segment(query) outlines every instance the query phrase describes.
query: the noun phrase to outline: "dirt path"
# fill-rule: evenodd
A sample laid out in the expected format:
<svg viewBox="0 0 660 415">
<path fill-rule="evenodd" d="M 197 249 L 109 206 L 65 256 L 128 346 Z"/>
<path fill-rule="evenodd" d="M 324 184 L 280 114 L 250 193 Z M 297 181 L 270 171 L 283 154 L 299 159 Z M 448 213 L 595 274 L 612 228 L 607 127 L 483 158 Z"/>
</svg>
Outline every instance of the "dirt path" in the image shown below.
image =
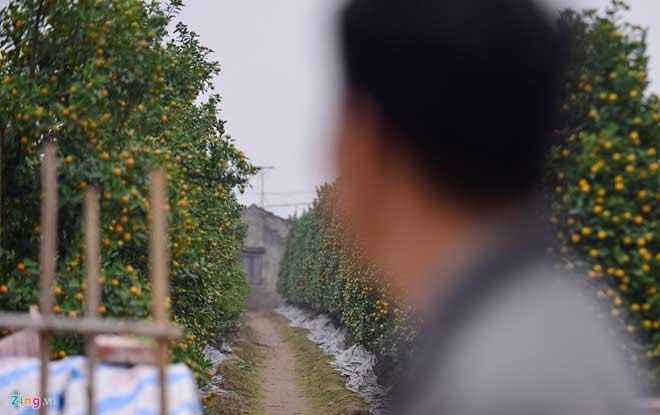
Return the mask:
<svg viewBox="0 0 660 415">
<path fill-rule="evenodd" d="M 272 314 L 266 311 L 248 311 L 246 314 L 245 323 L 254 333 L 260 345 L 268 348 L 265 359 L 262 364 L 264 403 L 265 415 L 301 415 L 309 412 L 306 400 L 296 385 L 295 358 L 294 351 L 290 344 L 284 341 L 272 318 Z"/>
</svg>

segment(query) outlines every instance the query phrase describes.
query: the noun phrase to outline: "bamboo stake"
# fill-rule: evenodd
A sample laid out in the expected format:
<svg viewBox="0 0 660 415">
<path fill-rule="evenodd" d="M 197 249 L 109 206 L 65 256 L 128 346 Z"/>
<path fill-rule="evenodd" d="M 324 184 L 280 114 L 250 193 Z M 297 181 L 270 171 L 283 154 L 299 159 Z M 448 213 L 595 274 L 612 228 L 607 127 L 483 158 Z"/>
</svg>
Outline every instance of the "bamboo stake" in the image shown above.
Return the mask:
<svg viewBox="0 0 660 415">
<path fill-rule="evenodd" d="M 99 275 L 99 193 L 96 188 L 89 188 L 85 194 L 84 210 L 85 222 L 85 240 L 86 244 L 85 251 L 86 258 L 85 259 L 87 290 L 87 308 L 86 317 L 91 318 L 97 317 L 100 300 Z M 86 349 L 88 360 L 87 407 L 87 415 L 95 415 L 95 368 L 97 364 L 97 355 L 95 345 L 95 337 L 93 333 L 86 337 Z"/>
<path fill-rule="evenodd" d="M 5 165 L 3 157 L 4 135 L 3 131 L 0 131 L 0 249 L 4 248 L 5 235 L 6 231 L 4 228 L 5 226 L 3 212 L 3 202 L 4 200 L 3 191 L 4 171 Z M 5 274 L 4 263 L 4 258 L 0 258 L 0 274 Z"/>
<path fill-rule="evenodd" d="M 7 221 L 7 210 L 5 204 L 8 198 L 7 196 L 9 170 L 7 167 L 7 154 L 5 130 L 1 128 L 0 133 L 0 248 L 3 248 L 7 246 L 7 230 L 8 226 Z M 0 273 L 6 276 L 7 266 L 7 257 L 3 256 L 0 260 Z"/>
<path fill-rule="evenodd" d="M 150 250 L 152 292 L 152 311 L 155 322 L 163 324 L 169 319 L 166 304 L 169 288 L 167 256 L 167 231 L 166 204 L 166 182 L 163 172 L 158 171 L 151 174 L 150 196 L 152 229 L 151 227 Z M 161 415 L 167 415 L 166 373 L 165 369 L 168 360 L 167 351 L 167 340 L 162 338 L 158 340 L 157 357 L 157 364 L 160 392 L 160 405 Z"/>
<path fill-rule="evenodd" d="M 5 245 L 6 231 L 6 227 L 4 217 L 4 199 L 3 190 L 4 174 L 5 164 L 3 156 L 4 138 L 4 133 L 0 130 L 0 249 L 4 249 Z M 0 274 L 5 274 L 5 257 L 3 256 L 0 260 Z"/>
<path fill-rule="evenodd" d="M 82 336 L 103 334 L 120 335 L 129 335 L 149 337 L 156 339 L 176 339 L 181 337 L 182 333 L 181 328 L 170 324 L 163 324 L 145 321 L 131 321 L 109 318 L 89 318 L 85 317 L 73 319 L 62 316 L 49 316 L 33 320 L 28 313 L 2 312 L 0 316 L 0 327 L 10 327 L 16 329 L 23 328 L 35 331 L 47 331 L 51 333 L 66 334 L 77 334 Z"/>
<path fill-rule="evenodd" d="M 46 319 L 52 314 L 53 302 L 53 281 L 56 270 L 57 240 L 57 171 L 56 146 L 52 143 L 47 143 L 44 148 L 44 157 L 42 161 L 42 190 L 43 196 L 41 216 L 42 226 L 42 231 L 40 251 L 40 265 L 41 269 L 40 288 L 40 307 L 41 313 Z M 40 396 L 43 400 L 48 398 L 48 369 L 51 339 L 49 331 L 40 331 L 40 349 L 41 359 Z M 39 410 L 40 415 L 47 415 L 47 407 L 43 404 Z"/>
</svg>

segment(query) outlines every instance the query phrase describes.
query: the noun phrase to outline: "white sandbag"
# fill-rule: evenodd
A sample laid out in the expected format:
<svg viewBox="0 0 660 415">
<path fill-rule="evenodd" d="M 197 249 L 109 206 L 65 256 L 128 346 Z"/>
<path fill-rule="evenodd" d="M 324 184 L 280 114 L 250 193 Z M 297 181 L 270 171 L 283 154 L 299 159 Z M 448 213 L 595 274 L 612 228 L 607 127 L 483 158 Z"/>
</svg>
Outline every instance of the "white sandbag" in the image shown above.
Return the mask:
<svg viewBox="0 0 660 415">
<path fill-rule="evenodd" d="M 49 374 L 48 397 L 39 397 L 39 383 L 40 363 L 38 359 L 24 358 L 8 358 L 0 359 L 0 401 L 7 402 L 2 414 L 37 414 L 40 406 L 46 406 L 48 415 L 84 415 L 87 411 L 87 392 L 88 367 L 86 358 L 78 356 L 49 363 Z M 159 414 L 160 392 L 156 367 L 151 365 L 122 366 L 101 364 L 95 371 L 96 387 L 95 394 L 96 414 L 101 415 L 134 414 Z M 166 367 L 168 414 L 177 415 L 202 415 L 203 412 L 194 376 L 188 367 L 182 364 L 173 364 Z"/>
</svg>

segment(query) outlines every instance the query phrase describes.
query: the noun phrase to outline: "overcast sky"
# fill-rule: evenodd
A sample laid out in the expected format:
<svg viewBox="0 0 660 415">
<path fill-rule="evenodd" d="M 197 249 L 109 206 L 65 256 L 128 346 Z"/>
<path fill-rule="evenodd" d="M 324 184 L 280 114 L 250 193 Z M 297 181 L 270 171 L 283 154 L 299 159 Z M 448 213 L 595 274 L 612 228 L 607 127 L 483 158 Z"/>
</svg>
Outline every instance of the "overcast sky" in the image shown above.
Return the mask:
<svg viewBox="0 0 660 415">
<path fill-rule="evenodd" d="M 330 162 L 330 139 L 338 88 L 334 40 L 334 20 L 337 9 L 343 0 L 187 0 L 180 18 L 199 34 L 203 43 L 215 51 L 214 58 L 221 62 L 223 70 L 216 82 L 217 91 L 224 97 L 221 117 L 228 121 L 227 127 L 239 146 L 256 165 L 275 167 L 265 173 L 266 206 L 272 211 L 283 216 L 302 211 L 305 205 L 292 205 L 313 200 L 315 187 L 333 178 Z M 660 91 L 660 0 L 627 0 L 632 7 L 628 20 L 649 27 L 652 90 Z M 604 7 L 610 0 L 545 0 L 550 7 L 557 9 L 568 6 L 583 8 Z M 253 186 L 240 199 L 245 204 L 260 203 L 261 180 L 257 176 L 252 182 Z M 8 0 L 0 0 L 0 5 L 5 5 Z"/>
<path fill-rule="evenodd" d="M 201 38 L 203 42 L 214 50 L 224 69 L 217 81 L 217 88 L 224 98 L 222 115 L 228 122 L 228 129 L 237 140 L 238 145 L 258 165 L 275 167 L 265 174 L 265 203 L 268 209 L 283 216 L 302 211 L 305 206 L 279 206 L 308 202 L 313 199 L 315 187 L 333 177 L 330 161 L 330 140 L 338 87 L 334 41 L 334 13 L 343 0 L 188 0 L 181 17 Z M 660 0 L 631 0 L 630 21 L 650 28 L 651 79 L 656 90 L 660 82 L 660 56 Z M 577 8 L 604 7 L 610 0 L 551 0 L 547 3 L 554 8 L 569 6 Z M 241 199 L 244 204 L 260 202 L 261 181 L 258 177 L 251 181 L 253 185 Z"/>
<path fill-rule="evenodd" d="M 228 121 L 227 128 L 239 146 L 256 165 L 275 167 L 265 172 L 265 203 L 268 209 L 284 217 L 306 206 L 294 204 L 310 202 L 314 198 L 316 186 L 331 178 L 328 160 L 330 131 L 338 82 L 332 43 L 334 39 L 334 16 L 339 0 L 189 0 L 180 18 L 199 34 L 204 44 L 212 48 L 221 64 L 222 72 L 216 83 L 217 91 L 224 97 L 221 116 Z M 253 186 L 240 198 L 244 204 L 260 203 L 261 179 L 258 175 L 252 182 Z"/>
</svg>

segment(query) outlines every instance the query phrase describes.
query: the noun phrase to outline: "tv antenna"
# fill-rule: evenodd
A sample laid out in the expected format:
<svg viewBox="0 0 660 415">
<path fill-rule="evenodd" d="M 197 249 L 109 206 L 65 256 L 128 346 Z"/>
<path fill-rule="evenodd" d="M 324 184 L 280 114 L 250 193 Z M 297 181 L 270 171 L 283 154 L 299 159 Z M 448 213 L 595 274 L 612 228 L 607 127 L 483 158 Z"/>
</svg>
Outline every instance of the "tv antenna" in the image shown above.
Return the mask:
<svg viewBox="0 0 660 415">
<path fill-rule="evenodd" d="M 263 208 L 265 208 L 265 175 L 267 170 L 271 170 L 275 168 L 274 166 L 261 166 L 260 169 L 261 190 L 260 195 L 261 202 L 260 205 Z"/>
</svg>

